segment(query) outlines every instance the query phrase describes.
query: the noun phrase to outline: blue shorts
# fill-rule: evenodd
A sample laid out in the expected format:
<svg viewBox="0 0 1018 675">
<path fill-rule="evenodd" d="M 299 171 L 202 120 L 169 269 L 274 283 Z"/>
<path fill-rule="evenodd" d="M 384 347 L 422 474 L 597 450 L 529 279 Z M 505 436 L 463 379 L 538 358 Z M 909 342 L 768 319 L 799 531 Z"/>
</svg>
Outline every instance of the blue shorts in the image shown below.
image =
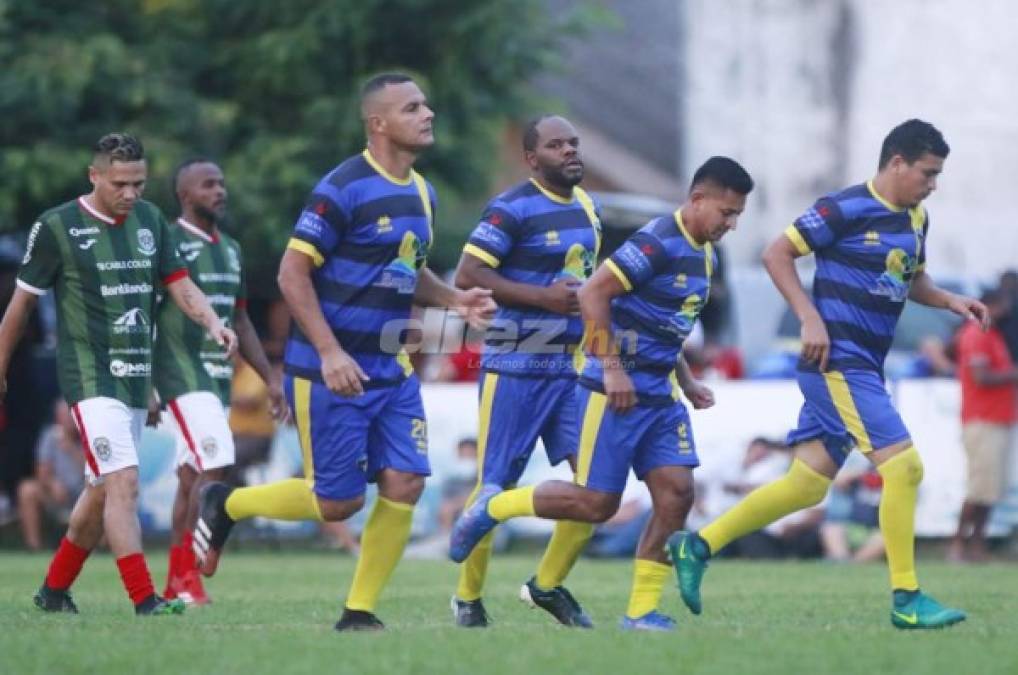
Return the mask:
<svg viewBox="0 0 1018 675">
<path fill-rule="evenodd" d="M 524 471 L 531 456 L 538 438 L 542 440 L 550 463 L 554 465 L 577 453 L 578 433 L 575 403 L 575 380 L 571 378 L 520 377 L 488 372 L 483 374 L 479 390 L 480 402 L 478 450 L 482 483 L 493 483 L 506 487 L 515 485 Z"/>
<path fill-rule="evenodd" d="M 894 406 L 880 374 L 874 371 L 862 370 L 849 371 L 798 372 L 798 383 L 805 400 L 799 415 L 797 427 L 787 435 L 787 444 L 792 445 L 819 438 L 834 462 L 840 467 L 855 445 L 865 454 L 875 449 L 882 449 L 909 439 L 909 433 Z"/>
<path fill-rule="evenodd" d="M 686 466 L 692 468 L 699 465 L 687 408 L 680 402 L 661 407 L 654 407 L 637 405 L 624 414 L 618 414 L 606 406 L 607 400 L 605 395 L 577 384 L 576 391 L 576 406 L 582 421 L 576 479 L 577 484 L 597 491 L 620 494 L 625 489 L 630 467 L 641 481 L 650 470 L 663 466 Z"/>
<path fill-rule="evenodd" d="M 430 475 L 426 421 L 417 377 L 413 375 L 398 385 L 366 390 L 362 396 L 348 398 L 332 393 L 325 385 L 302 378 L 285 375 L 284 392 L 295 418 L 302 448 L 305 477 L 311 484 L 315 494 L 325 499 L 346 500 L 363 495 L 368 481 L 374 482 L 379 471 L 389 468 L 411 474 Z"/>
</svg>

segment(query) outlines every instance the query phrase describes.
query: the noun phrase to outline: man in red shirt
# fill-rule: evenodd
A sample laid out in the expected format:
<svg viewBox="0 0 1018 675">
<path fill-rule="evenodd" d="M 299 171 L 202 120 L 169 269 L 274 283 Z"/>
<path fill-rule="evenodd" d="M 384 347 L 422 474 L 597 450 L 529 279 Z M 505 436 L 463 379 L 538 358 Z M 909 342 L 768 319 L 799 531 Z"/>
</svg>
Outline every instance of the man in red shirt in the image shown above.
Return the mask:
<svg viewBox="0 0 1018 675">
<path fill-rule="evenodd" d="M 998 289 L 986 293 L 982 299 L 988 308 L 992 322 L 991 328 L 984 333 L 976 322 L 968 322 L 959 330 L 957 346 L 958 372 L 961 384 L 963 443 L 967 460 L 967 488 L 958 528 L 949 548 L 948 559 L 955 562 L 986 559 L 985 525 L 992 507 L 1001 498 L 1006 487 L 1006 461 L 1011 442 L 1012 428 L 1016 420 L 1016 389 L 1018 374 L 999 326 L 1012 310 L 1010 297 Z"/>
</svg>

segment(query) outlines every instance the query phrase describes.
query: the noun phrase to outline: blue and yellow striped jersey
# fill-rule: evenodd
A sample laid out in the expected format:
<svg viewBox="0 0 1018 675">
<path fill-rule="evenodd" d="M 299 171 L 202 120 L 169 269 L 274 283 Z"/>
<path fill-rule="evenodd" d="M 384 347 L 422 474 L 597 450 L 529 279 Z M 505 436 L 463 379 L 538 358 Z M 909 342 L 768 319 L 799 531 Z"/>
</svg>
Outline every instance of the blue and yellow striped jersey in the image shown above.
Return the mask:
<svg viewBox="0 0 1018 675">
<path fill-rule="evenodd" d="M 311 256 L 317 268 L 311 277 L 324 316 L 342 348 L 354 358 L 371 380 L 364 385 L 370 388 L 395 384 L 411 373 L 408 359 L 397 344 L 410 314 L 419 271 L 424 265 L 432 240 L 432 222 L 435 209 L 435 190 L 414 170 L 406 181 L 390 175 L 365 151 L 345 161 L 318 182 L 296 224 L 288 246 Z M 320 356 L 295 323 L 285 351 L 285 372 L 321 383 Z"/>
<path fill-rule="evenodd" d="M 892 342 L 895 328 L 908 296 L 913 275 L 925 266 L 925 244 L 929 226 L 928 216 L 922 206 L 906 209 L 893 205 L 878 194 L 870 181 L 821 198 L 786 230 L 786 235 L 801 254 L 815 253 L 816 271 L 813 284 L 813 298 L 831 339 L 829 368 L 836 370 L 861 369 L 881 371 Z M 800 370 L 817 370 L 817 364 L 799 363 Z"/>
<path fill-rule="evenodd" d="M 627 292 L 613 299 L 611 306 L 612 331 L 620 345 L 622 362 L 634 385 L 639 403 L 650 406 L 671 404 L 679 397 L 674 371 L 684 343 L 709 296 L 711 275 L 718 261 L 711 243 L 696 244 L 683 225 L 680 212 L 676 211 L 673 215 L 653 220 L 628 239 L 605 263 L 622 283 Z M 584 386 L 603 392 L 603 373 L 600 361 L 588 354 L 580 378 Z M 586 340 L 593 341 L 601 336 L 587 335 Z"/>
<path fill-rule="evenodd" d="M 498 270 L 501 275 L 512 281 L 541 286 L 549 286 L 564 278 L 581 283 L 592 275 L 600 242 L 600 220 L 597 207 L 589 195 L 579 187 L 574 187 L 572 198 L 567 200 L 547 190 L 532 179 L 501 194 L 489 202 L 480 221 L 463 250 Z M 481 363 L 483 369 L 502 373 L 551 377 L 575 377 L 574 354 L 582 339 L 583 330 L 581 317 L 568 317 L 529 306 L 500 306 L 486 337 Z"/>
</svg>

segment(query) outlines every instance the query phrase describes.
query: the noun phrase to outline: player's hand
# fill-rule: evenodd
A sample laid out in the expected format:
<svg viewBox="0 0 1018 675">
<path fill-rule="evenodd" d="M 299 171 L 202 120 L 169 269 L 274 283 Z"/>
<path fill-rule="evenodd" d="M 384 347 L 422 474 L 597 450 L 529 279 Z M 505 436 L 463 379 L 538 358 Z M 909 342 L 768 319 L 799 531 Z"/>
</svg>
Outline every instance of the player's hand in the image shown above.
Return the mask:
<svg viewBox="0 0 1018 675">
<path fill-rule="evenodd" d="M 221 323 L 214 327 L 209 332 L 218 345 L 226 349 L 226 357 L 231 358 L 236 352 L 238 343 L 238 339 L 234 331 Z"/>
<path fill-rule="evenodd" d="M 616 361 L 615 365 L 605 366 L 603 380 L 609 407 L 617 413 L 624 414 L 636 404 L 636 395 L 634 386 L 629 376 L 617 361 L 617 357 L 614 357 Z"/>
<path fill-rule="evenodd" d="M 694 409 L 706 409 L 712 407 L 715 402 L 714 394 L 711 388 L 699 382 L 694 381 L 683 388 L 683 392 L 686 397 L 693 405 Z"/>
<path fill-rule="evenodd" d="M 471 328 L 478 329 L 487 328 L 494 316 L 497 306 L 493 299 L 491 290 L 477 287 L 457 292 L 452 308 L 461 316 Z"/>
<path fill-rule="evenodd" d="M 334 393 L 347 397 L 361 396 L 364 392 L 363 382 L 369 381 L 370 379 L 351 356 L 337 346 L 334 350 L 322 355 L 322 362 L 321 371 L 324 382 L 328 389 Z"/>
<path fill-rule="evenodd" d="M 564 278 L 543 289 L 542 300 L 542 307 L 551 312 L 564 315 L 579 315 L 580 307 L 577 292 L 582 283 L 574 279 L 568 279 Z"/>
<path fill-rule="evenodd" d="M 830 339 L 822 318 L 817 314 L 806 319 L 802 322 L 801 333 L 802 350 L 801 355 L 804 361 L 811 363 L 815 362 L 821 372 L 826 372 L 830 351 Z"/>
<path fill-rule="evenodd" d="M 990 326 L 990 316 L 987 308 L 981 301 L 971 298 L 958 295 L 953 295 L 947 304 L 947 309 L 967 320 L 971 320 L 978 321 L 984 331 L 988 330 Z"/>
<path fill-rule="evenodd" d="M 160 419 L 160 404 L 157 398 L 154 395 L 150 400 L 147 411 L 145 426 L 154 428 L 158 426 Z"/>
<path fill-rule="evenodd" d="M 268 385 L 268 394 L 270 402 L 270 411 L 274 420 L 284 425 L 289 420 L 290 412 L 285 400 L 281 384 L 277 376 L 273 376 Z"/>
</svg>

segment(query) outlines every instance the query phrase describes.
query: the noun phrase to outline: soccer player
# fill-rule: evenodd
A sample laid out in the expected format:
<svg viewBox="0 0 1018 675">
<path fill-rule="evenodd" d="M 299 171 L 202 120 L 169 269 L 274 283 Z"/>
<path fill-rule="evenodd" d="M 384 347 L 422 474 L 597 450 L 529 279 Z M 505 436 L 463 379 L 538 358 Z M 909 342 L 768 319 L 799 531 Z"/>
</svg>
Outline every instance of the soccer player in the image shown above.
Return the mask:
<svg viewBox="0 0 1018 675">
<path fill-rule="evenodd" d="M 630 469 L 649 486 L 654 510 L 638 544 L 631 597 L 620 627 L 629 630 L 667 631 L 675 629 L 675 621 L 657 610 L 661 593 L 670 570 L 664 547 L 669 536 L 682 527 L 693 501 L 692 469 L 699 464 L 687 409 L 679 399 L 680 390 L 697 410 L 714 405 L 713 392 L 693 378 L 680 351 L 709 295 L 711 274 L 716 259 L 713 245 L 735 226 L 754 184 L 746 171 L 730 158 L 712 157 L 695 172 L 687 200 L 673 215 L 652 220 L 619 248 L 578 292 L 586 332 L 584 342 L 586 357 L 576 389 L 580 436 L 575 483 L 548 481 L 536 486 L 503 491 L 498 484 L 486 484 L 452 530 L 450 553 L 453 560 L 463 560 L 488 531 L 511 517 L 529 516 L 597 523 L 606 521 L 617 511 Z"/>
<path fill-rule="evenodd" d="M 378 630 L 384 625 L 373 613 L 380 593 L 401 556 L 410 532 L 412 512 L 429 473 L 427 433 L 419 382 L 400 343 L 413 303 L 454 308 L 473 326 L 484 327 L 496 308 L 487 289 L 458 290 L 441 282 L 424 264 L 432 239 L 435 198 L 433 189 L 412 167 L 417 155 L 433 144 L 432 111 L 415 81 L 402 74 L 381 74 L 366 82 L 361 94 L 361 113 L 367 136 L 367 149 L 343 162 L 318 183 L 296 225 L 280 266 L 279 285 L 296 324 L 286 347 L 284 391 L 295 416 L 304 457 L 305 477 L 233 490 L 220 483 L 207 484 L 201 494 L 200 514 L 194 537 L 203 574 L 214 574 L 227 536 L 236 520 L 259 516 L 288 520 L 342 521 L 362 508 L 367 481 L 377 482 L 379 496 L 364 529 L 356 572 L 337 630 Z"/>
<path fill-rule="evenodd" d="M 934 189 L 949 149 L 941 133 L 930 124 L 913 118 L 892 129 L 883 142 L 874 179 L 821 198 L 766 249 L 763 259 L 770 276 L 801 321 L 802 350 L 797 379 L 805 399 L 796 427 L 786 440 L 795 450 L 794 461 L 786 476 L 758 489 L 698 533 L 683 533 L 670 543 L 682 598 L 694 615 L 701 612 L 700 586 L 709 558 L 728 543 L 789 513 L 820 503 L 851 448 L 856 445 L 873 463 L 884 480 L 878 520 L 885 541 L 893 600 L 890 620 L 898 628 L 938 628 L 964 620 L 965 613 L 945 607 L 919 590 L 914 564 L 914 513 L 918 486 L 923 474 L 922 462 L 884 386 L 883 364 L 906 299 L 951 311 L 987 326 L 988 316 L 985 306 L 976 300 L 949 293 L 935 286 L 924 268 L 929 219 L 921 203 Z M 814 252 L 817 265 L 811 299 L 803 289 L 794 265 L 795 258 Z"/>
<path fill-rule="evenodd" d="M 583 336 L 576 290 L 593 272 L 600 240 L 600 222 L 594 202 L 578 184 L 584 176 L 578 135 L 573 125 L 562 117 L 546 115 L 529 122 L 523 136 L 523 150 L 532 178 L 492 199 L 464 249 L 456 279 L 460 288 L 478 286 L 491 289 L 500 306 L 481 360 L 483 375 L 480 386 L 480 425 L 477 492 L 485 483 L 513 488 L 521 476 L 540 436 L 552 465 L 567 458 L 574 470 L 578 435 L 576 416 L 574 354 Z M 536 574 L 521 589 L 521 599 L 550 612 L 561 624 L 592 628 L 592 622 L 561 582 L 592 533 L 591 523 L 560 521 Z M 485 627 L 489 619 L 480 598 L 491 553 L 491 532 L 463 564 L 452 606 L 458 626 Z"/>
<path fill-rule="evenodd" d="M 189 603 L 206 604 L 209 600 L 197 571 L 190 533 L 197 520 L 198 489 L 203 482 L 225 479 L 226 471 L 235 461 L 234 443 L 224 406 L 229 404 L 233 365 L 225 350 L 189 320 L 175 303 L 163 299 L 157 310 L 154 367 L 154 385 L 159 397 L 169 408 L 177 427 L 177 463 L 178 487 L 172 511 L 172 534 L 165 599 L 179 598 Z M 191 279 L 200 287 L 223 322 L 236 328 L 239 351 L 268 385 L 273 412 L 279 419 L 287 411 L 279 378 L 274 374 L 246 310 L 246 294 L 240 245 L 218 227 L 226 217 L 227 193 L 223 172 L 217 164 L 205 158 L 191 158 L 180 165 L 174 175 L 174 191 L 182 211 L 173 230 L 179 255 L 187 265 Z M 150 408 L 150 424 L 158 420 L 158 404 Z"/>
<path fill-rule="evenodd" d="M 235 347 L 236 335 L 224 325 L 191 279 L 173 244 L 169 227 L 158 208 L 141 199 L 147 174 L 142 144 L 129 134 L 111 133 L 98 140 L 89 170 L 93 192 L 45 212 L 32 227 L 14 295 L 0 327 L 0 397 L 6 392 L 5 374 L 11 352 L 38 297 L 53 287 L 58 311 L 58 375 L 62 392 L 72 411 L 86 460 L 87 485 L 72 511 L 68 530 L 52 560 L 45 581 L 34 598 L 35 605 L 48 612 L 78 612 L 68 590 L 104 532 L 125 586 L 138 615 L 180 614 L 184 603 L 164 600 L 155 593 L 142 548 L 137 510 L 139 437 L 146 415 L 152 360 L 152 318 L 156 291 L 160 284 L 191 320 L 202 325 L 229 354 Z"/>
</svg>

